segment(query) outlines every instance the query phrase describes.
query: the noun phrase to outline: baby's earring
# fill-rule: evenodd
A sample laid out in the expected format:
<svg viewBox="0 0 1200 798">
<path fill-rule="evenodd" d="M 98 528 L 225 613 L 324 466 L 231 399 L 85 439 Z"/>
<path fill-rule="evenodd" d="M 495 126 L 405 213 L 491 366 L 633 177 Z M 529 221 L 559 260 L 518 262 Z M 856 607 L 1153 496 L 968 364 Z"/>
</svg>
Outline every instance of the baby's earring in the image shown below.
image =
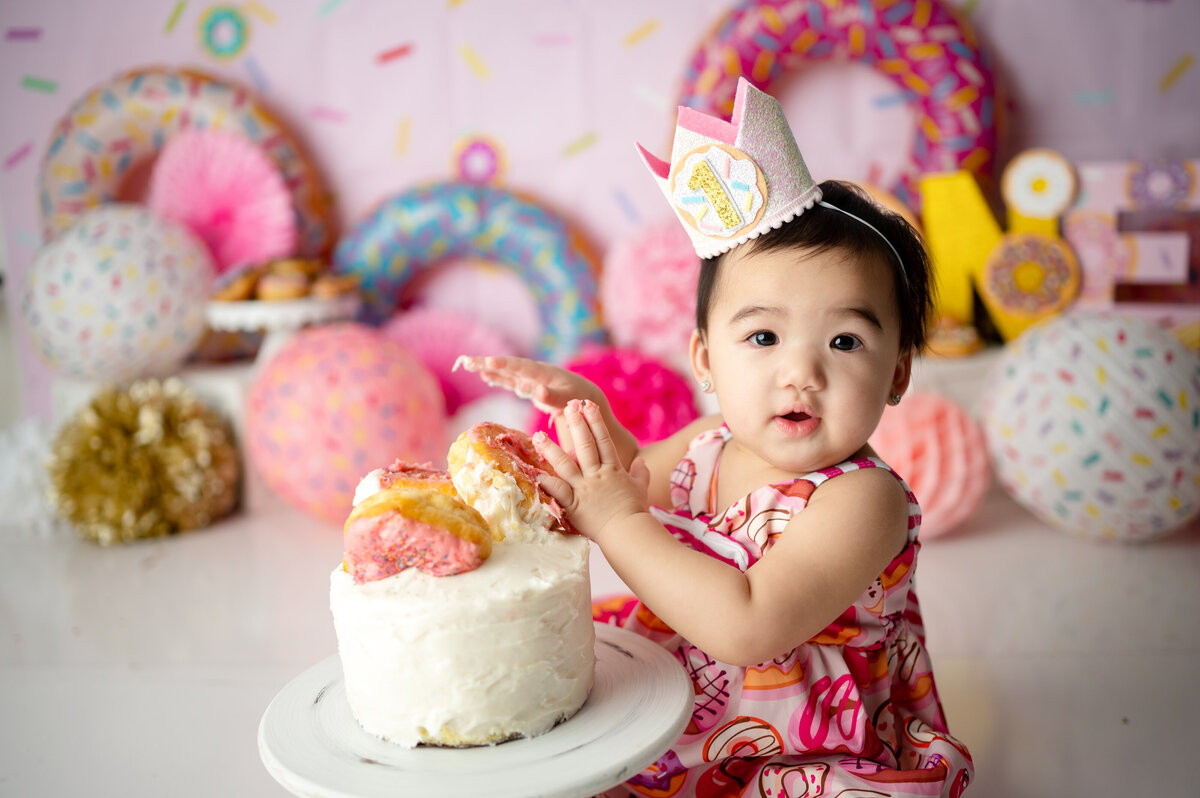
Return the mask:
<svg viewBox="0 0 1200 798">
<path fill-rule="evenodd" d="M 707 393 L 711 392 L 712 388 L 712 384 L 709 379 L 705 379 L 700 382 L 699 386 L 702 392 Z"/>
<path fill-rule="evenodd" d="M 902 394 L 893 392 L 890 396 L 888 400 L 888 404 L 895 406 L 899 404 L 902 398 Z"/>
</svg>

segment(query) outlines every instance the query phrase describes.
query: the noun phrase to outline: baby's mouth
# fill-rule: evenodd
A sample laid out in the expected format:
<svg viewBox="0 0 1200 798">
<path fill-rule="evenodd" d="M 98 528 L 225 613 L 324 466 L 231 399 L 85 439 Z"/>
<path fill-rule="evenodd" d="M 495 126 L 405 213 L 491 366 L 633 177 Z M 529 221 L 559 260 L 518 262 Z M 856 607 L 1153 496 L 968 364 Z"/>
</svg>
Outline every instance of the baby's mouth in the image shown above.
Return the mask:
<svg viewBox="0 0 1200 798">
<path fill-rule="evenodd" d="M 807 420 L 811 417 L 809 414 L 799 411 L 794 411 L 781 415 L 781 418 L 794 422 L 799 422 Z"/>
</svg>

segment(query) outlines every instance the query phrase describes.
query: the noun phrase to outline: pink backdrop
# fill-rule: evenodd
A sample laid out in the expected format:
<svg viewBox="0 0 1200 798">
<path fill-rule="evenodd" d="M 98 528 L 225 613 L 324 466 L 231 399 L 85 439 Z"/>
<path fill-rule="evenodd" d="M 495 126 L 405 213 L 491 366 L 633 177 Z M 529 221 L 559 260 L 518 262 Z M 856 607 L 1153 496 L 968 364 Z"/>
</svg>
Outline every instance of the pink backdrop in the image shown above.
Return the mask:
<svg viewBox="0 0 1200 798">
<path fill-rule="evenodd" d="M 16 302 L 23 277 L 41 243 L 36 200 L 37 168 L 56 120 L 92 86 L 130 68 L 151 65 L 190 66 L 245 84 L 280 117 L 308 149 L 333 192 L 342 229 L 363 218 L 377 201 L 422 181 L 456 177 L 455 147 L 471 136 L 487 137 L 504 156 L 503 186 L 532 196 L 577 224 L 597 252 L 668 212 L 633 150 L 635 140 L 666 155 L 682 69 L 699 42 L 731 4 L 717 0 L 607 0 L 603 2 L 527 0 L 294 0 L 255 0 L 237 5 L 249 23 L 249 44 L 235 57 L 220 61 L 201 44 L 200 19 L 217 2 L 163 0 L 115 0 L 102 4 L 54 0 L 4 0 L 0 13 L 0 205 L 3 217 L 7 297 L 20 351 L 20 374 L 0 377 L 23 380 L 26 411 L 37 415 L 46 404 L 50 376 L 29 350 Z M 955 2 L 990 54 L 997 78 L 1001 124 L 998 166 L 1026 147 L 1050 147 L 1074 161 L 1200 156 L 1200 4 L 1194 0 L 965 0 Z M 815 179 L 837 177 L 886 183 L 908 156 L 913 121 L 891 82 L 863 65 L 819 63 L 792 73 L 774 89 L 783 102 Z M 474 297 L 448 287 L 454 268 L 425 287 L 431 302 L 482 303 L 499 296 L 504 303 L 525 310 L 520 284 L 507 274 L 487 275 L 497 286 Z M 853 5 L 849 0 L 813 0 L 826 6 Z M 517 321 L 512 336 L 528 335 Z"/>
</svg>

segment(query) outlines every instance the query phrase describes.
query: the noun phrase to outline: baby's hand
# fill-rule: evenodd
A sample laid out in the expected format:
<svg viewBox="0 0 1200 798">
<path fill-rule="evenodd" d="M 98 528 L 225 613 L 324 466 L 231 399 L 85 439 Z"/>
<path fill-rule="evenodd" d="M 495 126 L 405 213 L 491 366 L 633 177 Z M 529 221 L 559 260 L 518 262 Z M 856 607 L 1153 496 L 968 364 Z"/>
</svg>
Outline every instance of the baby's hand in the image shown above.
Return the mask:
<svg viewBox="0 0 1200 798">
<path fill-rule="evenodd" d="M 454 369 L 463 368 L 468 372 L 477 373 L 486 384 L 510 390 L 520 398 L 529 399 L 540 410 L 556 417 L 571 399 L 590 399 L 595 402 L 603 401 L 603 393 L 594 383 L 579 375 L 562 368 L 543 362 L 518 357 L 474 357 L 460 356 L 454 364 Z"/>
<path fill-rule="evenodd" d="M 570 440 L 565 442 L 572 456 L 542 433 L 534 435 L 534 445 L 555 469 L 556 476 L 544 475 L 538 482 L 564 509 L 573 526 L 583 535 L 599 543 L 624 518 L 648 511 L 647 493 L 650 475 L 643 461 L 635 458 L 628 472 L 623 466 L 614 441 L 605 423 L 599 407 L 593 402 L 571 400 L 564 409 L 560 440 L 565 430 Z"/>
</svg>

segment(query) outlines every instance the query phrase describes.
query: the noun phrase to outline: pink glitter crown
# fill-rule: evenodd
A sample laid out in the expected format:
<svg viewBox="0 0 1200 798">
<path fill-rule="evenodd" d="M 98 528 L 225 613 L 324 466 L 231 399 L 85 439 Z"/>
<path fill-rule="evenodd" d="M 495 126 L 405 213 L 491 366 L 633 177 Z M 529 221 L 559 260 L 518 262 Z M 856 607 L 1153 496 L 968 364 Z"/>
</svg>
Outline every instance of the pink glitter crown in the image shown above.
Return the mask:
<svg viewBox="0 0 1200 798">
<path fill-rule="evenodd" d="M 710 258 L 797 217 L 821 198 L 821 193 L 807 169 L 779 101 L 753 87 L 745 78 L 739 78 L 731 120 L 726 122 L 686 107 L 679 107 L 670 163 L 663 161 L 638 144 L 639 153 L 682 222 L 700 258 Z"/>
</svg>

